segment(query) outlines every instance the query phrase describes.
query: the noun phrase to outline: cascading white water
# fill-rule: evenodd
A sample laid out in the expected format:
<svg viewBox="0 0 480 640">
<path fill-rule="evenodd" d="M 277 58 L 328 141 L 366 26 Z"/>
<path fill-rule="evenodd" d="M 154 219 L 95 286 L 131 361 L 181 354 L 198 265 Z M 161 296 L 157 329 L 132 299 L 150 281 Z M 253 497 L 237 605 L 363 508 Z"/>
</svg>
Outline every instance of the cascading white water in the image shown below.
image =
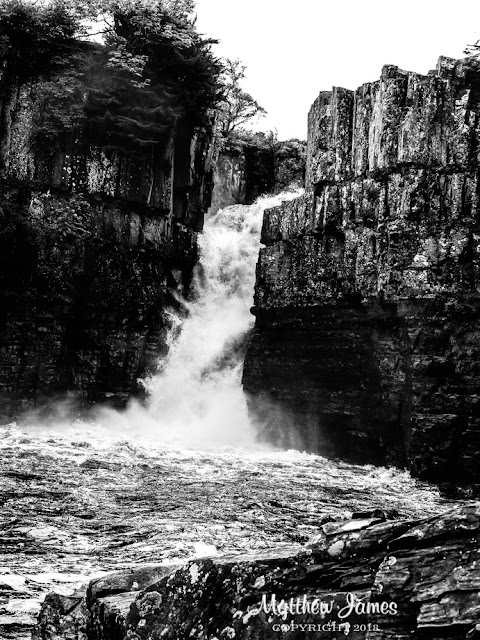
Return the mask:
<svg viewBox="0 0 480 640">
<path fill-rule="evenodd" d="M 218 442 L 235 445 L 253 443 L 254 437 L 248 420 L 246 404 L 241 387 L 241 377 L 243 362 L 243 348 L 247 332 L 252 328 L 254 320 L 250 312 L 253 301 L 255 270 L 260 244 L 260 234 L 264 210 L 298 197 L 299 191 L 260 199 L 251 206 L 237 205 L 227 207 L 208 219 L 199 240 L 200 262 L 194 274 L 192 302 L 185 303 L 187 314 L 178 332 L 179 319 L 174 317 L 172 332 L 178 334 L 157 375 L 145 382 L 151 397 L 148 412 L 163 437 L 177 439 L 193 444 Z"/>
<path fill-rule="evenodd" d="M 199 448 L 214 445 L 228 446 L 259 447 L 254 430 L 249 421 L 246 402 L 241 385 L 242 369 L 247 337 L 254 324 L 254 318 L 250 312 L 253 301 L 256 265 L 260 247 L 260 235 L 264 211 L 300 196 L 303 189 L 260 198 L 254 204 L 229 206 L 209 218 L 198 240 L 200 259 L 194 272 L 189 301 L 176 297 L 185 310 L 182 314 L 172 309 L 164 311 L 169 329 L 167 337 L 168 355 L 159 362 L 158 373 L 143 381 L 149 396 L 146 408 L 134 399 L 124 412 L 100 407 L 95 410 L 93 421 L 95 428 L 129 436 L 153 438 L 159 442 Z M 54 418 L 43 419 L 35 412 L 29 414 L 27 423 L 42 428 L 50 425 L 68 431 L 75 423 L 70 403 L 56 402 Z"/>
</svg>

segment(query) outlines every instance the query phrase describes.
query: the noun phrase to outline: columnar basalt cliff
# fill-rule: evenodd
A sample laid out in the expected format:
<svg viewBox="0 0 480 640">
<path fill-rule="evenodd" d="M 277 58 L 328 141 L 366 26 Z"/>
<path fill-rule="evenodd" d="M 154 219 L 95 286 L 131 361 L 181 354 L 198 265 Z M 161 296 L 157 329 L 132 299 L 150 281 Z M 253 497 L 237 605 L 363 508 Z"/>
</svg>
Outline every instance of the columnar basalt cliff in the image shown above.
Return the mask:
<svg viewBox="0 0 480 640">
<path fill-rule="evenodd" d="M 364 462 L 406 464 L 416 475 L 441 483 L 480 484 L 480 332 L 480 229 L 479 206 L 480 128 L 480 62 L 473 59 L 457 61 L 441 57 L 437 69 L 424 76 L 385 66 L 379 81 L 363 85 L 355 92 L 338 88 L 320 94 L 309 114 L 307 188 L 304 197 L 265 213 L 255 297 L 256 327 L 247 352 L 243 382 L 250 399 L 250 407 L 271 440 L 287 441 L 321 453 Z"/>
<path fill-rule="evenodd" d="M 179 119 L 157 143 L 149 145 L 142 151 L 108 147 L 100 134 L 87 124 L 61 134 L 60 138 L 35 144 L 36 126 L 42 107 L 41 95 L 47 81 L 40 77 L 25 81 L 10 78 L 1 85 L 0 204 L 0 251 L 2 263 L 0 293 L 0 390 L 3 418 L 11 418 L 56 397 L 73 396 L 87 401 L 106 400 L 120 406 L 131 394 L 142 391 L 139 381 L 165 351 L 165 325 L 161 311 L 175 302 L 169 291 L 187 286 L 197 257 L 196 238 L 210 201 L 216 152 L 211 129 L 194 127 L 187 118 Z M 94 68 L 98 85 L 112 72 L 101 63 Z M 87 55 L 97 55 L 93 46 L 88 48 Z"/>
</svg>

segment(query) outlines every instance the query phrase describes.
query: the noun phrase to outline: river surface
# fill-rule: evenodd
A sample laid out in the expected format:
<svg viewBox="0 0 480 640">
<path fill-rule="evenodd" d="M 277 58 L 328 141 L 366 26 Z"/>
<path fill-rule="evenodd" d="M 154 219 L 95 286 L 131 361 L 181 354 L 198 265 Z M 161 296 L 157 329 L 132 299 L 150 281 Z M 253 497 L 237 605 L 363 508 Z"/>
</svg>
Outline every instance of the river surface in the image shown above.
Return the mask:
<svg viewBox="0 0 480 640">
<path fill-rule="evenodd" d="M 398 511 L 401 516 L 422 517 L 445 510 L 449 505 L 434 488 L 412 479 L 407 472 L 370 466 L 357 466 L 295 451 L 254 450 L 234 448 L 195 450 L 168 445 L 139 435 L 117 434 L 80 424 L 63 430 L 7 427 L 0 429 L 0 503 L 0 638 L 9 638 L 9 630 L 18 625 L 27 632 L 45 594 L 51 590 L 67 594 L 94 576 L 142 563 L 171 563 L 186 558 L 227 553 L 237 553 L 307 541 L 317 530 L 323 516 L 346 517 L 353 512 L 378 508 Z"/>
<path fill-rule="evenodd" d="M 325 517 L 344 518 L 355 512 L 378 508 L 414 518 L 442 512 L 451 505 L 434 488 L 413 479 L 405 471 L 348 464 L 297 451 L 283 451 L 257 444 L 241 386 L 243 347 L 254 322 L 249 310 L 252 302 L 260 233 L 264 209 L 297 196 L 293 193 L 259 200 L 255 205 L 228 207 L 208 220 L 200 241 L 201 262 L 195 274 L 192 294 L 187 302 L 176 292 L 180 310 L 165 310 L 170 350 L 155 374 L 144 382 L 150 398 L 146 407 L 133 403 L 124 413 L 102 410 L 90 422 L 80 422 L 70 415 L 61 422 L 29 416 L 20 424 L 0 426 L 0 640 L 27 638 L 43 598 L 51 589 L 67 595 L 93 577 L 144 563 L 174 563 L 187 558 L 236 553 L 306 542 L 317 530 Z"/>
</svg>

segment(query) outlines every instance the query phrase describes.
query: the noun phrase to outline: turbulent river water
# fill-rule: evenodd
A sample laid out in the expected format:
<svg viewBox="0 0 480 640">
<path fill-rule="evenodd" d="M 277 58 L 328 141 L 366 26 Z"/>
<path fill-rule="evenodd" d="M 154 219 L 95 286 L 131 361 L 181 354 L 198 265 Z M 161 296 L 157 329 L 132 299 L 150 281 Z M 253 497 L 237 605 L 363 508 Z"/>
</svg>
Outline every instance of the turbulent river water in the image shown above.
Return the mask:
<svg viewBox="0 0 480 640">
<path fill-rule="evenodd" d="M 91 423 L 71 420 L 58 424 L 30 422 L 0 426 L 0 638 L 27 638 L 43 597 L 50 589 L 67 594 L 95 576 L 142 563 L 174 563 L 186 558 L 245 551 L 304 542 L 317 530 L 323 516 L 344 517 L 354 512 L 378 508 L 397 511 L 400 515 L 416 517 L 441 512 L 450 505 L 435 488 L 415 480 L 406 471 L 348 464 L 297 451 L 283 451 L 257 444 L 248 417 L 241 386 L 242 347 L 253 322 L 250 312 L 263 211 L 296 194 L 260 199 L 255 205 L 228 207 L 208 220 L 200 242 L 201 261 L 194 279 L 193 295 L 188 303 L 179 299 L 186 313 L 166 312 L 170 325 L 170 351 L 156 375 L 144 382 L 151 396 L 146 409 L 134 404 L 124 413 L 102 412 Z"/>
</svg>

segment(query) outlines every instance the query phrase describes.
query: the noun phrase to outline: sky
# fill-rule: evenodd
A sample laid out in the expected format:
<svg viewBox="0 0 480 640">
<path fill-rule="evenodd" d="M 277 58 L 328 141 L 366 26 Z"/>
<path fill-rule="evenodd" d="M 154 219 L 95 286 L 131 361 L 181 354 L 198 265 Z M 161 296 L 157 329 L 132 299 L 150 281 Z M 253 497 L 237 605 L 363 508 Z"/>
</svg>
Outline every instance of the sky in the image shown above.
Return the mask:
<svg viewBox="0 0 480 640">
<path fill-rule="evenodd" d="M 257 128 L 267 131 L 277 129 L 279 139 L 306 138 L 308 110 L 319 92 L 337 86 L 353 89 L 364 83 L 378 79 L 383 65 L 392 64 L 406 70 L 425 74 L 435 67 L 439 56 L 464 57 L 465 46 L 480 39 L 480 0 L 401 0 L 395 3 L 390 0 L 239 0 L 196 0 L 197 26 L 201 33 L 221 41 L 213 48 L 217 55 L 240 60 L 248 67 L 243 86 L 267 111 L 269 116 L 259 121 Z"/>
</svg>

